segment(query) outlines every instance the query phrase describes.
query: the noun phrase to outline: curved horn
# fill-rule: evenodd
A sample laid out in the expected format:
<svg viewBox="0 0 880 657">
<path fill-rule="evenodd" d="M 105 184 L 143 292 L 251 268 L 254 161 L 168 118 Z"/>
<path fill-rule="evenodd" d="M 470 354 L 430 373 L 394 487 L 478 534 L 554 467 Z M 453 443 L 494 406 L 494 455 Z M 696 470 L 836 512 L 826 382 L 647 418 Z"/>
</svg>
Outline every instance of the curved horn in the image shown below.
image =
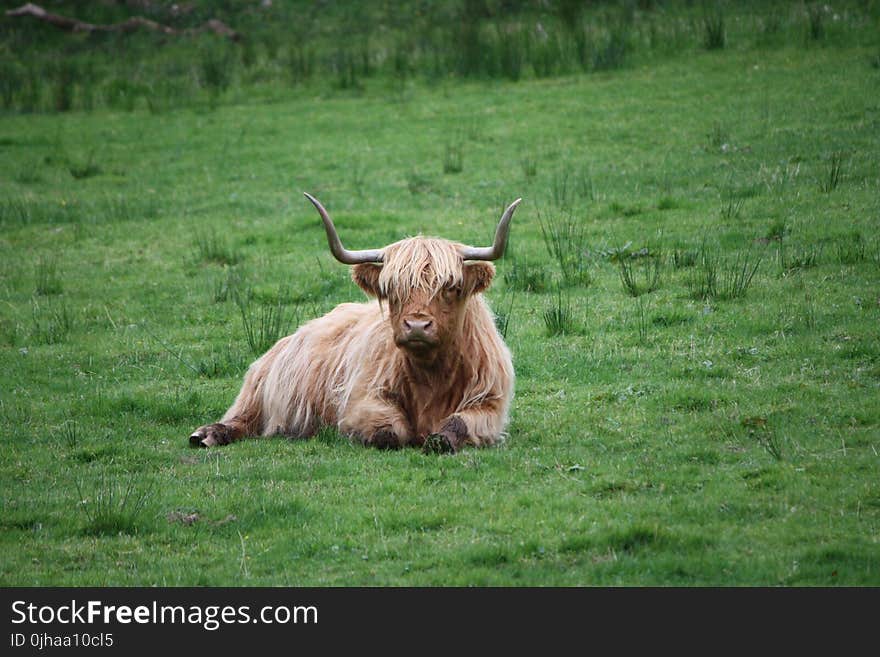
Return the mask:
<svg viewBox="0 0 880 657">
<path fill-rule="evenodd" d="M 465 246 L 460 251 L 463 260 L 478 260 L 491 261 L 501 258 L 504 253 L 506 246 L 510 229 L 509 225 L 514 212 L 516 208 L 522 199 L 518 197 L 505 211 L 496 229 L 494 241 L 492 247 L 477 247 Z"/>
<path fill-rule="evenodd" d="M 319 213 L 323 221 L 330 249 L 335 258 L 341 262 L 350 265 L 364 263 L 381 263 L 383 260 L 383 255 L 381 250 L 348 250 L 344 248 L 338 235 L 334 225 L 328 213 L 319 201 L 308 193 L 304 193 L 305 197 L 313 204 Z"/>
</svg>

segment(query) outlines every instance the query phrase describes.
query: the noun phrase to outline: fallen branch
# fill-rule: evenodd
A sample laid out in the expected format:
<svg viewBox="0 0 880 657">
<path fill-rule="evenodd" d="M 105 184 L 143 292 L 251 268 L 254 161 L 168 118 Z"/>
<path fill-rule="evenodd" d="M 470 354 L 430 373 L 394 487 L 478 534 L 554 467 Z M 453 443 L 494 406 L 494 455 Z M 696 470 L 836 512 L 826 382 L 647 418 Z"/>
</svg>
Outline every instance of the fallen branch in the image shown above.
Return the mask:
<svg viewBox="0 0 880 657">
<path fill-rule="evenodd" d="M 18 8 L 6 11 L 5 16 L 12 17 L 30 16 L 36 19 L 50 24 L 60 29 L 71 32 L 119 32 L 128 33 L 143 29 L 157 32 L 168 35 L 192 35 L 208 32 L 237 41 L 241 40 L 241 35 L 221 21 L 216 19 L 210 19 L 202 26 L 182 30 L 158 23 L 140 16 L 135 16 L 119 23 L 107 25 L 92 24 L 72 18 L 48 12 L 40 6 L 28 3 Z"/>
<path fill-rule="evenodd" d="M 118 6 L 123 5 L 130 10 L 143 12 L 147 15 L 156 16 L 162 14 L 174 17 L 178 17 L 191 14 L 196 8 L 193 2 L 176 2 L 165 0 L 99 0 L 103 5 L 110 6 Z"/>
</svg>

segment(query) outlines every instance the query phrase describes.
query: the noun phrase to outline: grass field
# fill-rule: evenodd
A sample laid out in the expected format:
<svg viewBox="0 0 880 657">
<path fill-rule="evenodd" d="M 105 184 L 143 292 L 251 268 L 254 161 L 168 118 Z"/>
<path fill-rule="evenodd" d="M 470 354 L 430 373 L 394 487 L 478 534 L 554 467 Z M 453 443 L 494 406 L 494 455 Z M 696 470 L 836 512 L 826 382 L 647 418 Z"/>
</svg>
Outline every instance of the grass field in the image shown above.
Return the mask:
<svg viewBox="0 0 880 657">
<path fill-rule="evenodd" d="M 619 69 L 547 78 L 409 81 L 391 91 L 281 93 L 153 112 L 144 107 L 39 114 L 5 113 L 0 120 L 0 409 L 5 441 L 0 457 L 0 584 L 12 585 L 880 585 L 880 74 L 877 46 L 842 40 L 832 45 L 696 49 Z M 259 439 L 213 450 L 191 450 L 186 440 L 192 428 L 218 418 L 234 399 L 246 367 L 273 339 L 344 301 L 364 298 L 328 251 L 318 217 L 301 192 L 321 198 L 351 248 L 375 248 L 416 232 L 487 244 L 505 204 L 522 195 L 507 253 L 488 296 L 514 356 L 518 382 L 508 439 L 502 447 L 441 456 L 362 449 L 328 429 L 314 440 Z"/>
</svg>

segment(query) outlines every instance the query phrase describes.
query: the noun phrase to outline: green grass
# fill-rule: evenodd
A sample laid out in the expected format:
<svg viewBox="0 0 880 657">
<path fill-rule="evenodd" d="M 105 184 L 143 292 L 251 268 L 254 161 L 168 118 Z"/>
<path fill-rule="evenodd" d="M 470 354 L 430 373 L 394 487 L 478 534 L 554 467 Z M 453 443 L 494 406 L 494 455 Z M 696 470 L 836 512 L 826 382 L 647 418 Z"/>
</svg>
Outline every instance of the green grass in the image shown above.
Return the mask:
<svg viewBox="0 0 880 657">
<path fill-rule="evenodd" d="M 869 62 L 878 48 L 835 38 L 844 27 L 826 17 L 818 44 L 744 49 L 736 16 L 725 12 L 726 47 L 706 51 L 696 21 L 693 50 L 652 63 L 595 74 L 407 86 L 403 96 L 366 88 L 357 93 L 286 94 L 203 107 L 105 107 L 59 114 L 6 114 L 0 127 L 0 414 L 3 422 L 0 583 L 16 585 L 880 585 L 880 308 L 879 73 Z M 505 204 L 522 195 L 510 238 L 515 259 L 502 259 L 488 298 L 503 318 L 518 377 L 508 440 L 498 448 L 437 457 L 410 450 L 387 452 L 355 447 L 328 429 L 311 441 L 251 440 L 208 452 L 186 447 L 191 429 L 219 417 L 233 400 L 252 354 L 238 299 L 249 289 L 253 344 L 274 334 L 282 308 L 304 321 L 363 295 L 329 254 L 320 220 L 300 192 L 316 194 L 331 212 L 346 246 L 370 249 L 418 232 L 487 244 Z M 660 288 L 635 300 L 622 289 L 616 246 L 661 243 L 670 259 Z M 700 273 L 704 248 L 730 266 L 731 284 L 745 295 L 693 295 L 690 281 Z M 222 100 L 242 83 L 222 77 L 223 52 L 206 54 L 198 65 Z M 550 337 L 543 316 L 565 294 L 579 329 Z M 459 172 L 442 173 L 448 135 L 457 135 L 466 158 Z M 95 174 L 75 178 L 63 153 L 89 154 Z M 360 74 L 348 54 L 338 84 Z M 829 153 L 847 153 L 835 178 Z M 589 171 L 589 194 L 576 178 Z M 302 79 L 311 64 L 295 63 Z"/>
<path fill-rule="evenodd" d="M 624 251 L 617 255 L 616 259 L 619 269 L 620 279 L 624 289 L 630 296 L 637 297 L 657 290 L 661 285 L 663 267 L 662 254 L 646 247 L 643 254 L 634 254 Z"/>
</svg>

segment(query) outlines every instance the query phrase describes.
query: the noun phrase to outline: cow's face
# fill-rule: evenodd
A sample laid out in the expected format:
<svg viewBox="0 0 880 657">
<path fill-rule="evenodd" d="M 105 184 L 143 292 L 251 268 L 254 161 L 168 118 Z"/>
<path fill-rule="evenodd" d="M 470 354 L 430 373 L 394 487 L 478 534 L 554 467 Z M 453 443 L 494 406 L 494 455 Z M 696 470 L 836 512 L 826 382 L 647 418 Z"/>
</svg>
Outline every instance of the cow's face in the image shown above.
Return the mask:
<svg viewBox="0 0 880 657">
<path fill-rule="evenodd" d="M 309 194 L 305 194 L 321 216 L 331 252 L 340 262 L 354 266 L 352 273 L 354 281 L 369 294 L 377 297 L 388 309 L 390 324 L 396 345 L 416 358 L 432 361 L 461 334 L 467 306 L 472 296 L 485 290 L 491 283 L 495 270 L 491 262 L 501 257 L 505 250 L 512 216 L 521 199 L 517 199 L 506 208 L 498 224 L 492 245 L 488 247 L 474 247 L 435 238 L 415 237 L 391 244 L 383 249 L 349 250 L 343 246 L 332 220 L 320 202 Z"/>
<path fill-rule="evenodd" d="M 490 284 L 495 272 L 494 266 L 488 262 L 464 262 L 460 254 L 461 245 L 444 240 L 418 237 L 397 242 L 383 249 L 383 264 L 358 264 L 353 269 L 352 276 L 356 283 L 370 295 L 378 297 L 387 308 L 390 325 L 396 345 L 417 359 L 432 360 L 461 333 L 467 303 L 470 297 L 485 290 Z"/>
</svg>

